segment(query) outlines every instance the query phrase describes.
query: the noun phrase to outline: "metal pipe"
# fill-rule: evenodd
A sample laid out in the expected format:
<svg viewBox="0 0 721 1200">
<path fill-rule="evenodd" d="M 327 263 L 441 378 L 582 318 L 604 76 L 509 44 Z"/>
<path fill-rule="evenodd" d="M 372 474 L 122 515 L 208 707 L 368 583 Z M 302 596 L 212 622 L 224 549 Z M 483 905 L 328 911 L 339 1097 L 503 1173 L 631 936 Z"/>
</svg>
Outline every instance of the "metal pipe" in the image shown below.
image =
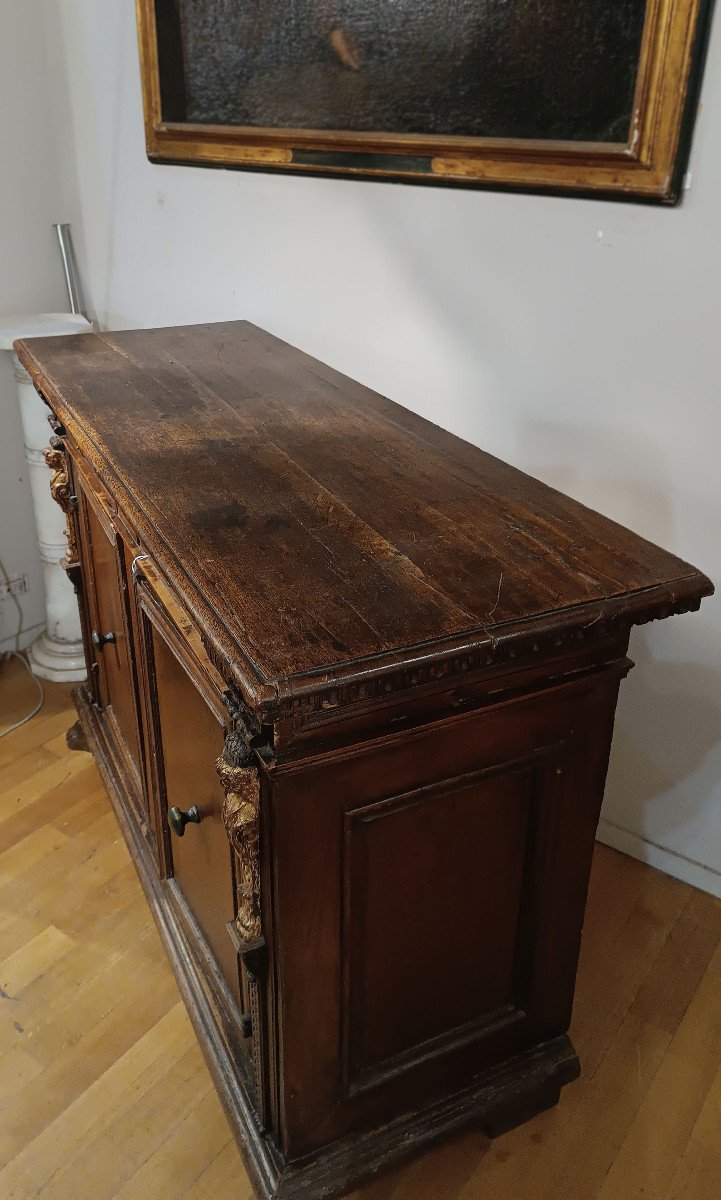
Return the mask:
<svg viewBox="0 0 721 1200">
<path fill-rule="evenodd" d="M 70 223 L 54 224 L 58 239 L 63 266 L 70 310 L 74 314 L 81 314 L 87 318 L 87 314 L 76 260 L 74 251 Z"/>
</svg>

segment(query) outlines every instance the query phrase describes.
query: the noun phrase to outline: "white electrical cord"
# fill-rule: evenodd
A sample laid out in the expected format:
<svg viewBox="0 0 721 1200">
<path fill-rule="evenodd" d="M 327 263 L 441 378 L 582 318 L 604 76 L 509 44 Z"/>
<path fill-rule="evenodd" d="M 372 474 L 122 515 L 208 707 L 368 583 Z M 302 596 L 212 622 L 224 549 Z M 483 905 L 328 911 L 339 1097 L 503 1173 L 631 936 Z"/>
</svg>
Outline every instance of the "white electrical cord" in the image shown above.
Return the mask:
<svg viewBox="0 0 721 1200">
<path fill-rule="evenodd" d="M 7 656 L 19 659 L 23 664 L 36 685 L 39 693 L 39 700 L 31 712 L 8 728 L 0 731 L 0 738 L 7 736 L 28 722 L 39 712 L 43 705 L 45 697 L 44 690 L 38 678 L 31 671 L 28 661 L 23 655 L 16 651 L 11 651 Z"/>
</svg>

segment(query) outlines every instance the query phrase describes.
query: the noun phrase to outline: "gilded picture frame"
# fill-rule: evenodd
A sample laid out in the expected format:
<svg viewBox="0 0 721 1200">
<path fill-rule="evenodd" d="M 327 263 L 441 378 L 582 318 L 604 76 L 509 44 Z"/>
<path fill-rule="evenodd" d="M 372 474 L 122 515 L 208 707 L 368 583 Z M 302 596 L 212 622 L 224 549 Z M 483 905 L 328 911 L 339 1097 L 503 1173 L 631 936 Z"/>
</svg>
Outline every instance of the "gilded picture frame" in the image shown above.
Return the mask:
<svg viewBox="0 0 721 1200">
<path fill-rule="evenodd" d="M 501 135 L 485 136 L 476 129 L 474 89 L 459 77 L 459 95 L 470 96 L 465 109 L 455 104 L 446 133 L 442 126 L 452 83 L 453 57 L 440 41 L 436 49 L 427 33 L 421 50 L 445 65 L 437 113 L 426 72 L 422 80 L 413 79 L 415 57 L 399 70 L 387 54 L 390 67 L 360 84 L 365 68 L 363 43 L 352 37 L 354 4 L 368 28 L 368 0 L 342 0 L 343 26 L 329 16 L 333 0 L 317 0 L 328 34 L 321 54 L 302 71 L 289 62 L 281 34 L 292 47 L 295 26 L 263 42 L 273 11 L 280 26 L 288 9 L 264 7 L 265 0 L 236 10 L 246 22 L 255 11 L 254 46 L 224 75 L 214 64 L 222 58 L 225 32 L 220 18 L 210 30 L 214 40 L 209 50 L 208 14 L 213 8 L 193 0 L 136 0 L 147 153 L 151 162 L 200 165 L 280 172 L 583 195 L 676 204 L 682 193 L 710 19 L 711 0 L 646 0 L 626 0 L 638 23 L 637 40 L 622 47 L 626 59 L 609 39 L 609 63 L 623 59 L 627 76 L 607 72 L 609 96 L 604 98 L 603 59 L 594 75 L 595 93 L 622 112 L 611 140 L 573 116 L 580 94 L 577 79 L 562 99 L 567 111 L 547 117 L 548 136 L 541 137 L 534 105 L 518 108 L 511 56 L 499 89 L 511 97 L 500 119 Z M 542 69 L 552 81 L 564 79 L 564 62 L 599 63 L 595 46 L 567 48 L 573 29 L 546 46 L 528 86 L 542 91 Z M 369 110 L 383 128 L 352 128 L 354 94 L 372 98 Z M 524 5 L 535 14 L 540 7 L 513 0 L 515 45 L 523 33 Z M 310 110 L 315 126 L 283 124 L 284 115 Z M 413 106 L 422 95 L 429 128 L 418 132 Z M 236 28 L 228 31 L 229 55 L 237 54 L 242 37 Z M 626 76 L 631 79 L 626 108 L 612 93 L 614 86 L 622 95 Z M 230 80 L 233 90 L 230 107 L 219 92 Z M 609 37 L 626 37 L 621 16 Z M 195 82 L 195 93 L 187 103 L 185 77 Z M 433 9 L 435 22 L 440 11 L 453 15 L 453 4 Z M 399 101 L 395 79 L 400 75 L 406 88 Z M 224 116 L 235 105 L 241 117 L 230 121 Z M 206 23 L 199 32 L 191 27 L 196 15 Z M 243 69 L 254 77 L 243 93 Z M 414 16 L 433 0 L 418 0 Z M 399 128 L 393 128 L 394 106 L 400 111 Z M 559 23 L 567 0 L 557 0 Z M 235 102 L 236 75 L 243 104 Z M 529 28 L 528 38 L 538 40 L 538 29 Z M 299 12 L 314 8 L 295 0 Z M 527 73 L 528 54 L 519 58 Z M 337 86 L 338 122 L 334 119 Z"/>
</svg>

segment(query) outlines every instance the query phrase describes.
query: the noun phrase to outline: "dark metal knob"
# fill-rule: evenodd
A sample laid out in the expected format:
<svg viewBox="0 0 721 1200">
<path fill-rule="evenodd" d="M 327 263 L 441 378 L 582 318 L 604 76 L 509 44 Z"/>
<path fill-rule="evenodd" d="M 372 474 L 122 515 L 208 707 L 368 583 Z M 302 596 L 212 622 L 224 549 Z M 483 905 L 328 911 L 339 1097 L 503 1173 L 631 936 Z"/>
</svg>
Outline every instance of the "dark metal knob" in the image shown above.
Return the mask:
<svg viewBox="0 0 721 1200">
<path fill-rule="evenodd" d="M 116 640 L 115 634 L 112 630 L 102 635 L 98 630 L 93 629 L 91 635 L 91 639 L 94 646 L 98 649 L 102 649 L 105 644 L 110 643 L 114 644 Z"/>
<path fill-rule="evenodd" d="M 184 812 L 176 806 L 170 808 L 167 815 L 168 824 L 173 833 L 180 837 L 184 836 L 185 828 L 188 823 L 200 824 L 201 818 L 198 807 L 194 805 L 186 812 Z"/>
</svg>

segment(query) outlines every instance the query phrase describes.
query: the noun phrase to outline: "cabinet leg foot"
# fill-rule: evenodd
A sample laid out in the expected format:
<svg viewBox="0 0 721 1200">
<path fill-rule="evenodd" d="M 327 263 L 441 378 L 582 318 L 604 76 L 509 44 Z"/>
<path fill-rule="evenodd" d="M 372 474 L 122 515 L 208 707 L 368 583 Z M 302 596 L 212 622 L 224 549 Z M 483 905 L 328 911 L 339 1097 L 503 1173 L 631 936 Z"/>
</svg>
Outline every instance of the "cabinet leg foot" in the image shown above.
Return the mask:
<svg viewBox="0 0 721 1200">
<path fill-rule="evenodd" d="M 492 1139 L 506 1133 L 550 1108 L 554 1107 L 559 1101 L 561 1088 L 557 1085 L 551 1085 L 539 1093 L 524 1097 L 517 1102 L 509 1105 L 501 1110 L 495 1115 L 486 1118 L 483 1122 L 484 1131 L 488 1137 Z"/>
<path fill-rule="evenodd" d="M 66 744 L 70 750 L 89 752 L 89 748 L 83 728 L 79 719 L 69 728 L 66 734 Z"/>
</svg>

